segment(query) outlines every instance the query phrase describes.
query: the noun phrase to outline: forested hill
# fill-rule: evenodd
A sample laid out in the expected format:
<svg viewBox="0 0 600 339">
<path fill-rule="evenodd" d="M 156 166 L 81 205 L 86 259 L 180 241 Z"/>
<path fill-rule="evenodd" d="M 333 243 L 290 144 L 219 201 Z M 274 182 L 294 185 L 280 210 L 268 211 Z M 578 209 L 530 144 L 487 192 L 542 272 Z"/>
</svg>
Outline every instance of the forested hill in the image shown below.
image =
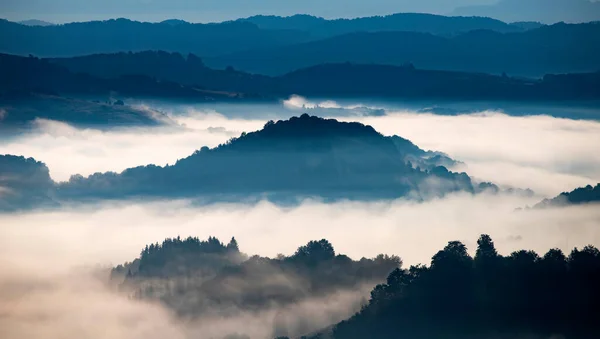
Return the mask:
<svg viewBox="0 0 600 339">
<path fill-rule="evenodd" d="M 475 184 L 466 173 L 455 173 L 446 169 L 455 162 L 442 153 L 423 150 L 409 141 L 398 136 L 388 137 L 382 135 L 369 126 L 358 123 L 345 123 L 304 114 L 284 121 L 269 121 L 261 131 L 243 134 L 213 149 L 204 147 L 173 165 L 163 167 L 152 165 L 131 168 L 119 173 L 97 173 L 87 177 L 76 175 L 66 182 L 53 183 L 48 176 L 48 170 L 43 164 L 22 158 L 0 157 L 0 164 L 5 163 L 7 173 L 18 172 L 19 168 L 14 162 L 28 164 L 35 163 L 39 169 L 39 184 L 47 196 L 48 202 L 56 202 L 104 199 L 149 198 L 199 198 L 210 200 L 234 198 L 270 199 L 276 202 L 294 202 L 307 197 L 319 197 L 325 199 L 350 199 L 367 200 L 405 197 L 418 200 L 432 198 L 459 191 L 475 193 L 488 189 L 497 190 L 492 184 Z M 9 207 L 18 208 L 20 200 L 14 200 L 14 195 L 1 195 L 0 199 Z M 18 186 L 5 186 L 24 199 L 29 196 L 29 191 Z M 34 199 L 27 202 L 33 204 L 38 200 Z"/>
<path fill-rule="evenodd" d="M 550 199 L 546 199 L 535 205 L 534 208 L 539 208 L 558 207 L 572 205 L 591 203 L 600 203 L 600 182 L 595 187 L 591 185 L 584 187 L 578 188 L 570 192 L 564 192 L 554 198 Z"/>
<path fill-rule="evenodd" d="M 58 187 L 60 195 L 65 198 L 97 197 L 118 198 L 142 195 L 172 197 L 230 195 L 320 196 L 326 198 L 372 199 L 395 198 L 414 194 L 416 198 L 441 195 L 455 191 L 473 192 L 477 189 L 467 174 L 450 172 L 439 164 L 453 162 L 444 155 L 434 152 L 425 152 L 401 137 L 385 137 L 371 127 L 356 123 L 345 123 L 304 114 L 284 121 L 268 122 L 262 130 L 241 135 L 213 149 L 204 148 L 170 166 L 160 167 L 154 165 L 128 169 L 119 174 L 113 173 L 96 174 L 88 177 L 75 176 Z"/>
<path fill-rule="evenodd" d="M 580 249 L 574 249 L 568 256 L 558 249 L 551 249 L 542 256 L 532 251 L 521 250 L 504 257 L 498 253 L 491 238 L 483 234 L 477 242 L 477 247 L 474 258 L 470 256 L 465 245 L 458 241 L 452 241 L 433 256 L 429 266 L 418 265 L 405 269 L 397 269 L 388 276 L 386 283 L 376 286 L 372 291 L 368 305 L 355 315 L 313 338 L 358 339 L 369 338 L 388 339 L 405 338 L 452 339 L 499 338 L 565 338 L 588 339 L 597 338 L 600 334 L 600 326 L 597 321 L 599 315 L 600 297 L 597 287 L 600 282 L 600 253 L 597 248 L 590 246 Z"/>
</svg>

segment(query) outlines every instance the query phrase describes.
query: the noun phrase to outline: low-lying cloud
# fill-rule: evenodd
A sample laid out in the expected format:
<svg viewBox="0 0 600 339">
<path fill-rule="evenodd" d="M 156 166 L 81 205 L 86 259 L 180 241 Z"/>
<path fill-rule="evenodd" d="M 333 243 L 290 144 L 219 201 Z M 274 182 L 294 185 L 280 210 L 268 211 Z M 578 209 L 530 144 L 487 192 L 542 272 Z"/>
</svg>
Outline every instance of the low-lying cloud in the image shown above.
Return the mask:
<svg viewBox="0 0 600 339">
<path fill-rule="evenodd" d="M 0 154 L 24 155 L 44 162 L 49 167 L 51 177 L 57 181 L 66 181 L 73 174 L 89 175 L 98 172 L 114 171 L 119 172 L 127 168 L 151 164 L 162 165 L 172 164 L 177 160 L 188 156 L 203 146 L 214 147 L 234 136 L 239 136 L 242 131 L 250 131 L 260 129 L 265 121 L 234 120 L 212 113 L 191 113 L 174 117 L 178 125 L 154 127 L 120 128 L 105 131 L 86 128 L 77 128 L 62 122 L 43 120 L 35 121 L 32 130 L 16 138 L 4 141 L 0 140 Z"/>
<path fill-rule="evenodd" d="M 37 258 L 52 257 L 63 263 L 78 264 L 82 262 L 108 264 L 115 264 L 134 259 L 146 244 L 179 235 L 206 238 L 211 235 L 227 241 L 234 235 L 245 253 L 274 257 L 279 253 L 292 254 L 297 247 L 311 240 L 326 238 L 332 242 L 338 252 L 347 254 L 354 258 L 373 257 L 380 253 L 397 254 L 408 264 L 424 263 L 449 240 L 463 240 L 473 251 L 475 239 L 482 233 L 490 234 L 495 240 L 501 252 L 506 253 L 523 248 L 544 252 L 553 247 L 566 249 L 589 244 L 600 245 L 600 210 L 597 205 L 577 206 L 559 209 L 520 211 L 514 209 L 536 202 L 536 198 L 527 198 L 505 195 L 483 195 L 455 194 L 443 199 L 420 203 L 402 200 L 382 202 L 341 202 L 327 204 L 309 200 L 295 207 L 280 207 L 264 201 L 255 205 L 239 204 L 218 204 L 198 207 L 186 201 L 157 202 L 151 203 L 117 202 L 85 207 L 76 206 L 55 211 L 40 211 L 0 216 L 0 253 L 6 257 Z"/>
<path fill-rule="evenodd" d="M 422 148 L 445 152 L 452 157 L 465 163 L 464 167 L 457 168 L 478 179 L 520 188 L 531 188 L 539 194 L 548 197 L 577 187 L 600 182 L 600 123 L 596 121 L 563 119 L 540 115 L 519 117 L 493 112 L 448 116 L 387 109 L 387 116 L 367 117 L 354 115 L 340 119 L 364 122 L 386 135 L 398 135 L 409 139 Z M 178 123 L 174 126 L 143 128 L 121 128 L 104 131 L 76 128 L 67 124 L 44 120 L 37 121 L 31 131 L 19 137 L 8 140 L 0 140 L 0 153 L 22 155 L 43 161 L 48 165 L 53 179 L 62 181 L 74 174 L 90 175 L 96 172 L 117 171 L 136 166 L 150 164 L 165 165 L 187 156 L 203 146 L 214 147 L 241 133 L 260 129 L 271 115 L 266 105 L 264 115 L 256 114 L 256 108 L 248 104 L 248 110 L 253 112 L 251 119 L 242 118 L 243 114 L 235 114 L 236 118 L 229 118 L 214 111 L 186 109 L 184 113 L 170 114 L 171 119 Z M 356 106 L 339 104 L 328 100 L 318 103 L 294 96 L 282 104 L 290 110 L 283 114 L 280 106 L 273 106 L 273 110 L 284 119 L 301 113 L 303 107 L 339 108 L 349 110 Z M 243 111 L 245 106 L 231 106 Z"/>
<path fill-rule="evenodd" d="M 370 125 L 385 135 L 396 134 L 409 139 L 422 148 L 445 152 L 452 158 L 462 161 L 466 165 L 457 168 L 478 179 L 515 187 L 530 188 L 540 194 L 550 196 L 578 187 L 600 182 L 600 153 L 597 148 L 600 143 L 600 123 L 595 121 L 562 119 L 548 116 L 532 116 L 516 117 L 497 112 L 486 112 L 455 116 L 446 116 L 409 112 L 389 112 L 385 117 L 362 117 L 354 119 Z"/>
<path fill-rule="evenodd" d="M 356 259 L 386 253 L 400 255 L 406 264 L 428 263 L 432 255 L 450 240 L 462 240 L 473 254 L 477 237 L 483 233 L 491 234 L 501 255 L 520 249 L 532 249 L 541 254 L 554 247 L 566 250 L 591 244 L 600 246 L 600 210 L 597 205 L 575 206 L 559 209 L 515 211 L 515 207 L 530 203 L 530 199 L 504 195 L 478 195 L 458 194 L 420 204 L 403 200 L 383 202 L 341 202 L 330 204 L 310 200 L 294 208 L 283 208 L 264 202 L 255 205 L 225 204 L 197 207 L 186 201 L 143 203 L 118 203 L 0 216 L 0 337 L 9 339 L 40 338 L 72 339 L 79 338 L 221 338 L 225 334 L 244 333 L 253 338 L 269 338 L 283 321 L 290 336 L 325 327 L 346 318 L 358 309 L 372 286 L 365 286 L 352 290 L 342 290 L 323 297 L 308 299 L 285 307 L 243 312 L 228 317 L 212 314 L 195 319 L 179 318 L 168 308 L 159 304 L 130 298 L 103 280 L 107 272 L 104 267 L 134 259 L 144 245 L 179 235 L 205 238 L 211 235 L 224 239 L 235 236 L 244 252 L 272 257 L 279 253 L 291 254 L 296 247 L 310 240 L 325 238 L 331 241 L 338 253 L 345 253 Z"/>
</svg>

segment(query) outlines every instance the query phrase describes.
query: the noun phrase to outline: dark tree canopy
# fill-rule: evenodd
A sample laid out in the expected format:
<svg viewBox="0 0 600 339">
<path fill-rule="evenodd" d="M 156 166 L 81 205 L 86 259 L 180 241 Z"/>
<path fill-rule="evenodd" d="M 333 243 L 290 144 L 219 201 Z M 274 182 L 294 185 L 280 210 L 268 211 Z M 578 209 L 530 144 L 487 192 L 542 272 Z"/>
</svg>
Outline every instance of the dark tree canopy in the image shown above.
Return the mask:
<svg viewBox="0 0 600 339">
<path fill-rule="evenodd" d="M 413 266 L 408 269 L 395 269 L 388 277 L 386 283 L 376 286 L 371 293 L 369 304 L 353 317 L 334 326 L 332 334 L 335 339 L 390 338 L 458 338 L 512 338 L 524 336 L 543 338 L 559 335 L 569 338 L 598 338 L 600 334 L 600 324 L 597 320 L 600 315 L 600 251 L 592 246 L 573 250 L 567 258 L 560 249 L 551 249 L 541 257 L 532 251 L 523 250 L 515 252 L 506 257 L 498 254 L 490 236 L 482 235 L 479 239 L 474 261 L 468 254 L 465 245 L 453 240 L 433 257 L 430 266 Z"/>
</svg>

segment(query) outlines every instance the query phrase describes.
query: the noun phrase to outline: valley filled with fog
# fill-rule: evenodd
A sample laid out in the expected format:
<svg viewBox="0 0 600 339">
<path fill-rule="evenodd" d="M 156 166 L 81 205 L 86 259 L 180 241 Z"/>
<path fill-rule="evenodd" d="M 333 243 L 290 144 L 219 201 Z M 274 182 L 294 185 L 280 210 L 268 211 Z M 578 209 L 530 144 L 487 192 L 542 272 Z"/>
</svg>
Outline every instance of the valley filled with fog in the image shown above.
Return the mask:
<svg viewBox="0 0 600 339">
<path fill-rule="evenodd" d="M 542 254 L 555 247 L 568 253 L 572 248 L 600 244 L 600 210 L 597 205 L 577 205 L 554 209 L 522 209 L 569 190 L 600 182 L 600 124 L 597 120 L 571 119 L 538 113 L 514 115 L 498 110 L 458 110 L 450 114 L 438 114 L 432 109 L 353 103 L 292 97 L 278 104 L 237 104 L 195 105 L 137 101 L 131 105 L 164 113 L 162 125 L 147 127 L 116 127 L 99 129 L 71 125 L 65 122 L 37 119 L 20 135 L 0 140 L 0 153 L 32 157 L 47 164 L 52 180 L 62 183 L 77 173 L 86 177 L 97 172 L 118 172 L 141 165 L 171 165 L 205 146 L 213 148 L 245 132 L 260 131 L 268 120 L 280 120 L 306 113 L 369 125 L 385 136 L 400 135 L 425 150 L 442 152 L 457 162 L 449 170 L 465 173 L 480 182 L 491 182 L 502 188 L 533 189 L 532 196 L 510 191 L 474 193 L 456 192 L 422 201 L 407 199 L 359 201 L 355 200 L 324 201 L 318 197 L 308 197 L 296 204 L 284 205 L 262 200 L 200 204 L 190 199 L 134 198 L 67 203 L 59 208 L 24 210 L 0 214 L 0 263 L 3 272 L 0 282 L 0 334 L 6 339 L 44 336 L 48 338 L 165 338 L 218 337 L 224 333 L 265 337 L 282 334 L 293 336 L 314 332 L 349 317 L 367 301 L 373 284 L 337 287 L 294 303 L 265 308 L 233 310 L 216 306 L 217 311 L 191 318 L 175 315 L 183 306 L 168 307 L 154 300 L 137 300 L 105 280 L 111 267 L 134 260 L 145 246 L 172 237 L 216 237 L 224 242 L 234 236 L 242 253 L 264 257 L 293 256 L 295 249 L 313 240 L 328 239 L 338 252 L 356 260 L 375 257 L 381 253 L 400 256 L 405 266 L 428 263 L 432 255 L 450 240 L 461 240 L 473 255 L 480 234 L 490 234 L 502 255 L 526 248 Z M 283 275 L 286 285 L 296 285 L 293 278 Z M 285 332 L 277 329 L 285 317 Z"/>
</svg>

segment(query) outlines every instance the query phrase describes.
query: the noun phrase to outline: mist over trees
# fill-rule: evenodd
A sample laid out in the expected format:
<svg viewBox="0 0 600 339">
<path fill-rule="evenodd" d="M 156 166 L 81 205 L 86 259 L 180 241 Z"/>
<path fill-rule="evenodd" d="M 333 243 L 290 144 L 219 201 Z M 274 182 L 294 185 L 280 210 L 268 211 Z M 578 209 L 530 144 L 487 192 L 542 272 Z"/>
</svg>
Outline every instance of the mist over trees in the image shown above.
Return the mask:
<svg viewBox="0 0 600 339">
<path fill-rule="evenodd" d="M 375 285 L 360 311 L 346 320 L 312 333 L 298 333 L 310 338 L 362 339 L 367 338 L 509 338 L 519 337 L 546 338 L 553 336 L 569 338 L 595 338 L 600 332 L 598 323 L 600 296 L 597 287 L 600 283 L 600 251 L 592 246 L 573 249 L 568 255 L 555 248 L 542 255 L 529 250 L 516 251 L 506 256 L 499 254 L 491 237 L 484 234 L 479 237 L 473 257 L 461 241 L 450 241 L 444 248 L 433 255 L 429 265 L 414 265 L 404 269 L 400 257 L 381 255 L 375 258 L 356 261 L 336 252 L 327 240 L 312 241 L 300 247 L 290 256 L 280 255 L 274 259 L 242 254 L 234 237 L 227 245 L 212 237 L 205 241 L 195 238 L 167 239 L 160 244 L 147 245 L 136 260 L 113 268 L 113 279 L 121 282 L 121 289 L 133 291 L 136 299 L 158 300 L 182 316 L 199 317 L 218 314 L 226 317 L 247 312 L 255 312 L 276 309 L 317 297 L 323 297 L 340 290 L 356 289 L 365 284 Z M 273 319 L 273 336 L 291 336 L 282 317 Z M 223 333 L 222 339 L 233 334 Z"/>
<path fill-rule="evenodd" d="M 123 291 L 128 291 L 136 299 L 161 302 L 182 317 L 193 319 L 212 316 L 233 317 L 247 313 L 254 314 L 269 312 L 279 314 L 272 320 L 273 335 L 290 333 L 298 330 L 287 329 L 286 321 L 298 322 L 289 313 L 290 308 L 342 292 L 358 295 L 364 288 L 384 281 L 387 274 L 403 264 L 398 256 L 380 255 L 372 259 L 363 258 L 357 261 L 335 251 L 332 244 L 328 240 L 311 241 L 300 247 L 291 256 L 280 255 L 276 258 L 249 256 L 241 252 L 235 237 L 226 244 L 211 236 L 205 241 L 190 237 L 185 239 L 177 238 L 146 246 L 134 261 L 115 267 L 112 271 L 112 278 Z M 304 326 L 305 331 L 318 330 L 309 320 Z M 349 310 L 339 310 L 345 314 L 358 306 L 348 304 Z"/>
</svg>

